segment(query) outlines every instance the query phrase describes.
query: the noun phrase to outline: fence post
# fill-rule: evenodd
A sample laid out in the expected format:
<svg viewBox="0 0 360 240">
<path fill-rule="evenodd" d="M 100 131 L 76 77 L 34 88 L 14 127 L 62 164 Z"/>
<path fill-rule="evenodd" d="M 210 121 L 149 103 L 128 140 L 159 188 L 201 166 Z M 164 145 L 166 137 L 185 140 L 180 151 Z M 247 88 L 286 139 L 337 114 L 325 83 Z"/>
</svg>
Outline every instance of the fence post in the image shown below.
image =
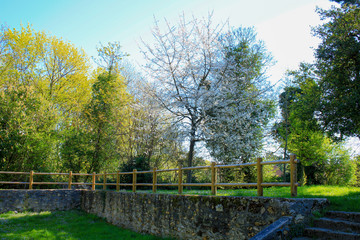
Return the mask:
<svg viewBox="0 0 360 240">
<path fill-rule="evenodd" d="M 120 176 L 119 172 L 121 171 L 117 171 L 116 186 L 116 191 L 119 191 L 120 189 L 120 184 L 119 186 L 120 182 Z"/>
<path fill-rule="evenodd" d="M 217 193 L 217 189 L 216 185 L 217 179 L 217 169 L 215 167 L 216 163 L 214 162 L 212 162 L 211 165 L 211 193 L 212 195 L 216 195 Z"/>
<path fill-rule="evenodd" d="M 104 172 L 103 177 L 103 190 L 106 190 L 106 176 L 107 178 L 106 172 Z"/>
<path fill-rule="evenodd" d="M 153 193 L 156 193 L 157 189 L 157 185 L 156 187 L 157 181 L 157 169 L 155 166 L 153 169 L 153 182 L 152 189 Z"/>
<path fill-rule="evenodd" d="M 96 174 L 97 173 L 93 172 L 92 177 L 92 191 L 95 191 L 95 184 L 96 178 Z"/>
<path fill-rule="evenodd" d="M 257 195 L 259 196 L 263 196 L 263 187 L 261 185 L 263 181 L 263 172 L 261 162 L 262 162 L 262 158 L 257 158 Z"/>
<path fill-rule="evenodd" d="M 136 192 L 136 186 L 137 178 L 137 174 L 136 176 L 137 171 L 135 168 L 133 171 L 133 180 L 132 191 L 135 192 Z"/>
<path fill-rule="evenodd" d="M 296 197 L 297 195 L 297 185 L 296 187 L 297 179 L 297 175 L 296 164 L 295 162 L 296 156 L 295 154 L 291 154 L 290 157 L 290 179 L 291 191 L 291 195 L 292 197 Z"/>
<path fill-rule="evenodd" d="M 179 165 L 178 176 L 178 194 L 183 194 L 183 174 L 182 165 Z"/>
<path fill-rule="evenodd" d="M 71 191 L 72 179 L 72 171 L 70 171 L 69 174 L 68 185 L 68 189 L 70 189 Z"/>
<path fill-rule="evenodd" d="M 33 175 L 34 173 L 31 169 L 30 174 L 29 185 L 29 189 L 33 189 Z"/>
</svg>

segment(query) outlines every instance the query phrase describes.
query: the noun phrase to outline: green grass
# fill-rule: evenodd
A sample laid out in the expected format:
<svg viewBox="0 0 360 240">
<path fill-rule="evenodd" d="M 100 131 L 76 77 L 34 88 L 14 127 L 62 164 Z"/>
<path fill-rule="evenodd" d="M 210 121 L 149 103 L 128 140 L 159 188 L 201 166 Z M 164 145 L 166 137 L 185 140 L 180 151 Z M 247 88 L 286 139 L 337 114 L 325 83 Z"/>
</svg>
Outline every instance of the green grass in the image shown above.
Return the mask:
<svg viewBox="0 0 360 240">
<path fill-rule="evenodd" d="M 298 194 L 297 198 L 327 198 L 330 202 L 329 210 L 350 211 L 360 212 L 360 187 L 351 187 L 329 186 L 303 186 L 298 188 Z M 291 198 L 290 189 L 289 187 L 271 187 L 267 188 L 264 188 L 264 197 L 272 197 Z M 257 189 L 256 188 L 252 189 L 239 189 L 231 190 L 233 189 L 218 190 L 218 196 L 257 196 Z M 210 190 L 184 190 L 184 194 L 209 195 L 211 194 Z M 177 190 L 158 190 L 157 193 L 172 194 L 177 194 Z M 151 192 L 149 191 L 143 191 L 146 192 Z"/>
<path fill-rule="evenodd" d="M 99 217 L 79 211 L 72 210 L 74 211 L 63 211 L 51 212 L 31 213 L 33 212 L 19 213 L 9 212 L 4 214 L 0 214 L 0 239 L 57 239 L 80 240 L 105 239 L 109 240 L 114 239 L 129 239 L 148 240 L 163 239 L 158 237 L 136 233 L 129 230 L 122 229 L 107 223 Z"/>
</svg>

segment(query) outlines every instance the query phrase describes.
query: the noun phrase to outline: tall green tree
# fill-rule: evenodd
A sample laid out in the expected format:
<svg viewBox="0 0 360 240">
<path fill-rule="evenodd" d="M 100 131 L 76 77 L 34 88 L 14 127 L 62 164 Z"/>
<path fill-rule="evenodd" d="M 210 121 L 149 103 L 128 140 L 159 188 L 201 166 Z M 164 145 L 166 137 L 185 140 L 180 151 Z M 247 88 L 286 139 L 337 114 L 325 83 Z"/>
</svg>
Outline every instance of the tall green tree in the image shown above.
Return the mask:
<svg viewBox="0 0 360 240">
<path fill-rule="evenodd" d="M 358 4 L 345 4 L 346 1 L 340 1 L 344 3 L 339 7 L 333 7 L 328 10 L 319 9 L 318 12 L 321 18 L 328 21 L 315 29 L 315 35 L 321 39 L 321 43 L 316 50 L 316 66 L 320 79 L 319 83 L 322 91 L 320 110 L 320 118 L 325 129 L 333 138 L 342 139 L 346 136 L 353 136 L 360 137 L 360 117 L 359 113 L 360 91 L 360 9 Z"/>
<path fill-rule="evenodd" d="M 58 149 L 61 144 L 61 137 L 63 129 L 74 119 L 74 113 L 78 112 L 90 96 L 90 86 L 87 76 L 89 68 L 88 59 L 83 51 L 79 50 L 71 44 L 58 38 L 34 30 L 29 26 L 18 29 L 13 29 L 6 27 L 1 27 L 0 38 L 0 120 L 1 124 L 0 135 L 0 169 L 16 171 L 54 171 L 60 169 Z"/>
<path fill-rule="evenodd" d="M 291 82 L 290 86 L 284 89 L 284 92 L 280 94 L 280 105 L 283 118 L 282 122 L 275 124 L 276 134 L 277 139 L 281 142 L 284 148 L 285 142 L 285 128 L 288 128 L 287 143 L 290 152 L 295 153 L 300 161 L 299 174 L 302 183 L 317 184 L 338 184 L 343 185 L 347 184 L 353 179 L 354 173 L 354 166 L 350 160 L 350 156 L 347 150 L 339 143 L 333 142 L 323 131 L 318 119 L 318 111 L 320 104 L 322 95 L 320 86 L 318 84 L 319 80 L 313 65 L 307 64 L 301 64 L 299 70 L 288 72 L 288 77 Z M 283 117 L 289 115 L 288 121 Z M 341 165 L 341 172 L 339 169 Z"/>
<path fill-rule="evenodd" d="M 126 54 L 121 53 L 119 43 L 110 43 L 107 45 L 101 45 L 98 49 L 99 56 L 96 60 L 100 67 L 92 73 L 92 82 L 91 97 L 87 104 L 83 106 L 78 119 L 71 124 L 66 130 L 64 135 L 65 139 L 61 150 L 64 167 L 73 171 L 96 172 L 109 170 L 113 171 L 117 170 L 120 165 L 120 150 L 121 146 L 124 129 L 129 125 L 128 107 L 131 97 L 126 90 L 125 80 L 121 75 L 119 71 L 119 63 Z"/>
</svg>

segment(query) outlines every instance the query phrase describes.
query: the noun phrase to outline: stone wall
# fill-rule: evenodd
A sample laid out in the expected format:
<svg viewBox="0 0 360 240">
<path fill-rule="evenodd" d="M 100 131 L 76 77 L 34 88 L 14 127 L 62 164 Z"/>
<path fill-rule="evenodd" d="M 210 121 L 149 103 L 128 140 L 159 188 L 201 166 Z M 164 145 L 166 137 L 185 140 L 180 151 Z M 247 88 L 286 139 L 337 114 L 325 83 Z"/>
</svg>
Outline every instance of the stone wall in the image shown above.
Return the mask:
<svg viewBox="0 0 360 240">
<path fill-rule="evenodd" d="M 80 208 L 81 191 L 75 190 L 0 190 L 0 213 L 11 211 L 33 211 L 37 212 L 44 211 L 48 211 L 67 210 Z"/>
<path fill-rule="evenodd" d="M 181 239 L 248 239 L 254 236 L 267 226 L 271 224 L 283 216 L 291 216 L 293 220 L 297 224 L 307 220 L 313 211 L 319 210 L 327 204 L 327 199 L 286 199 L 259 197 L 237 197 L 203 196 L 173 195 L 117 192 L 95 191 L 83 191 L 81 198 L 81 208 L 87 212 L 97 215 L 104 218 L 112 224 L 139 232 L 153 234 L 159 236 L 169 236 Z"/>
</svg>

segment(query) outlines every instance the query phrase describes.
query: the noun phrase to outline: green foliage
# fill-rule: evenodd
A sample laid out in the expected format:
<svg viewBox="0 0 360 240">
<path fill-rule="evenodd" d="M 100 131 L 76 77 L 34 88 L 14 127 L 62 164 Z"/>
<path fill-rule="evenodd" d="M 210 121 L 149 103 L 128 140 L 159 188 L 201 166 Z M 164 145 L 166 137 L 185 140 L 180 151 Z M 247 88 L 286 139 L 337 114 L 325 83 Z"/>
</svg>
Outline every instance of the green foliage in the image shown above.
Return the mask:
<svg viewBox="0 0 360 240">
<path fill-rule="evenodd" d="M 360 4 L 359 0 L 329 0 L 335 2 L 336 2 L 343 5 L 346 4 L 351 4 L 355 5 L 360 6 Z"/>
<path fill-rule="evenodd" d="M 355 172 L 355 178 L 353 182 L 353 185 L 357 187 L 360 187 L 360 156 L 356 156 L 354 160 Z"/>
<path fill-rule="evenodd" d="M 350 4 L 343 4 L 338 8 L 333 7 L 329 10 L 318 10 L 321 18 L 328 21 L 315 29 L 315 35 L 319 37 L 322 41 L 316 50 L 316 66 L 320 79 L 319 83 L 321 88 L 322 94 L 320 109 L 321 113 L 320 116 L 323 126 L 333 138 L 341 139 L 345 136 L 360 136 L 360 116 L 358 113 L 358 104 L 360 101 L 360 93 L 359 89 L 360 83 L 360 11 L 357 0 L 356 5 Z M 354 2 L 352 1 L 340 1 L 343 2 Z"/>
<path fill-rule="evenodd" d="M 61 134 L 67 123 L 73 120 L 74 115 L 87 100 L 90 90 L 86 75 L 89 69 L 88 60 L 83 51 L 76 49 L 73 45 L 55 37 L 49 36 L 42 32 L 36 32 L 28 26 L 19 30 L 2 27 L 0 34 L 0 126 L 0 169 L 11 171 L 28 171 L 32 170 L 46 172 L 59 170 L 61 166 L 58 153 L 61 140 Z"/>
<path fill-rule="evenodd" d="M 131 160 L 126 163 L 124 163 L 121 165 L 119 170 L 122 172 L 131 172 L 135 169 L 138 171 L 147 171 L 151 170 L 150 165 L 150 160 L 147 158 L 143 156 L 138 156 Z M 152 183 L 152 174 L 137 174 L 137 182 L 142 183 Z M 122 175 L 120 181 L 123 182 L 128 183 L 132 183 L 132 175 Z"/>
<path fill-rule="evenodd" d="M 115 131 L 113 123 L 114 119 L 115 95 L 116 97 L 115 84 L 116 76 L 106 73 L 104 73 L 99 75 L 92 88 L 92 99 L 85 109 L 85 116 L 90 129 L 89 134 L 90 134 L 89 159 L 92 167 L 91 171 L 95 171 L 97 172 L 101 170 L 117 156 L 114 156 L 115 142 L 114 136 Z"/>
<path fill-rule="evenodd" d="M 333 7 L 329 10 L 317 10 L 322 19 L 328 21 L 315 29 L 315 33 L 322 41 L 316 50 L 316 61 L 315 65 L 301 64 L 298 71 L 289 72 L 288 76 L 292 78 L 292 85 L 285 88 L 280 97 L 280 106 L 282 110 L 283 121 L 274 126 L 276 139 L 284 145 L 282 146 L 296 154 L 301 161 L 298 175 L 301 176 L 301 183 L 320 184 L 333 184 L 342 185 L 353 184 L 355 177 L 355 171 L 356 167 L 350 157 L 348 152 L 340 143 L 332 142 L 343 140 L 345 136 L 359 136 L 360 128 L 359 122 L 358 105 L 360 94 L 358 87 L 360 83 L 359 67 L 360 63 L 359 23 L 360 11 L 358 1 L 335 1 L 341 4 L 341 7 Z"/>
<path fill-rule="evenodd" d="M 44 100 L 32 95 L 34 93 L 28 88 L 22 87 L 8 90 L 0 92 L 0 123 L 1 127 L 0 132 L 0 169 L 11 171 L 15 169 L 19 171 L 27 171 L 31 170 L 40 171 L 49 171 L 52 166 L 48 161 L 54 151 L 54 147 L 56 143 L 56 134 L 53 130 L 56 123 L 56 118 L 54 112 L 49 109 L 49 105 L 44 105 Z"/>
<path fill-rule="evenodd" d="M 285 88 L 283 93 L 280 96 L 280 105 L 283 118 L 282 122 L 275 124 L 275 135 L 279 142 L 284 146 L 287 139 L 287 146 L 290 151 L 295 154 L 300 161 L 299 168 L 299 176 L 302 183 L 316 184 L 345 185 L 350 184 L 354 177 L 354 167 L 350 159 L 348 151 L 343 147 L 341 143 L 336 143 L 326 136 L 322 130 L 317 117 L 318 110 L 320 105 L 321 93 L 314 67 L 308 64 L 301 64 L 299 70 L 287 73 L 292 85 Z"/>
<path fill-rule="evenodd" d="M 137 156 L 144 156 L 149 159 L 153 159 L 152 165 L 163 168 L 170 161 L 176 162 L 183 157 L 182 147 L 177 137 L 177 129 L 170 124 L 168 116 L 159 111 L 155 112 L 158 107 L 154 105 L 150 95 L 138 96 L 129 95 L 130 87 L 126 84 L 130 81 L 123 76 L 122 60 L 127 54 L 122 52 L 118 42 L 101 45 L 98 49 L 98 58 L 94 59 L 100 66 L 91 73 L 89 60 L 83 51 L 76 48 L 70 43 L 44 33 L 35 31 L 29 25 L 18 30 L 2 27 L 0 31 L 0 170 L 5 171 L 68 172 L 97 172 L 118 170 L 122 163 L 131 161 Z M 88 179 L 74 175 L 74 181 L 84 181 Z M 20 174 L 18 179 L 8 176 L 12 180 L 25 181 Z M 10 180 L 2 175 L 3 180 Z"/>
</svg>

